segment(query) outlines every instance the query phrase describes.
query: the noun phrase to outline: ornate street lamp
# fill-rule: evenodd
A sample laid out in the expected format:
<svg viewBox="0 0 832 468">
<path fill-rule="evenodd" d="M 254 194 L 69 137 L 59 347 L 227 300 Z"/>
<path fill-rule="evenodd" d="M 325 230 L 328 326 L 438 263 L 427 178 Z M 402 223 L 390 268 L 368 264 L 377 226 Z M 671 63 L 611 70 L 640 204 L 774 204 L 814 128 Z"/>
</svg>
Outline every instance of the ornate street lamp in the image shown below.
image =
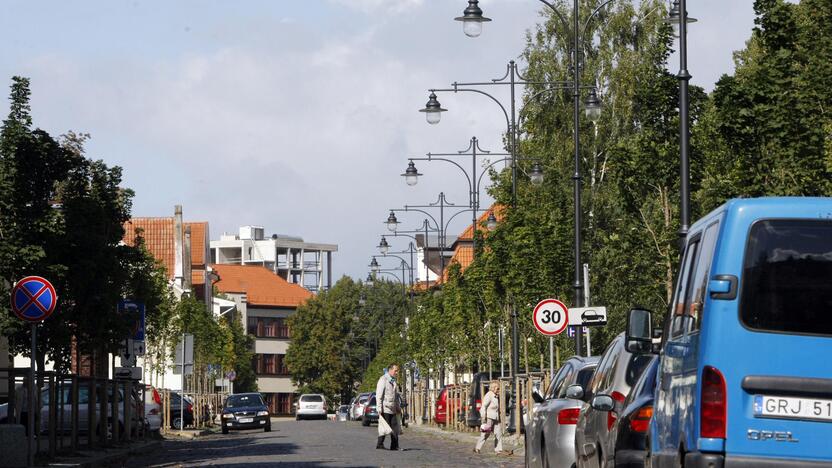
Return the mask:
<svg viewBox="0 0 832 468">
<path fill-rule="evenodd" d="M 410 186 L 414 186 L 418 183 L 418 179 L 422 174 L 418 172 L 413 161 L 412 160 L 408 162 L 408 166 L 404 173 L 400 175 L 405 177 L 406 184 Z"/>
<path fill-rule="evenodd" d="M 365 284 L 369 286 L 373 286 L 374 282 L 374 278 L 372 274 L 370 273 L 369 272 L 365 281 Z"/>
<path fill-rule="evenodd" d="M 531 183 L 535 186 L 540 186 L 544 181 L 544 175 L 541 167 L 539 163 L 535 162 L 532 166 L 531 171 L 530 169 L 529 175 Z"/>
<path fill-rule="evenodd" d="M 424 108 L 418 111 L 426 113 L 426 119 L 429 124 L 438 124 L 441 118 L 441 113 L 447 111 L 447 109 L 442 108 L 439 102 L 435 93 L 431 92 L 428 100 Z"/>
<path fill-rule="evenodd" d="M 389 245 L 384 236 L 382 236 L 379 244 L 378 247 L 379 250 L 382 255 L 387 255 L 387 254 L 389 250 Z"/>
<path fill-rule="evenodd" d="M 486 228 L 490 231 L 494 231 L 497 227 L 497 220 L 493 212 L 494 211 L 490 212 L 486 222 Z"/>
<path fill-rule="evenodd" d="M 469 37 L 478 37 L 482 31 L 482 23 L 491 21 L 491 19 L 483 16 L 482 10 L 478 7 L 478 0 L 469 0 L 468 5 L 461 16 L 454 19 L 463 23 L 463 32 Z"/>
<path fill-rule="evenodd" d="M 372 261 L 369 265 L 370 268 L 373 273 L 377 273 L 380 269 L 380 267 L 375 257 L 372 257 Z"/>
<path fill-rule="evenodd" d="M 386 222 L 387 227 L 390 232 L 394 232 L 397 230 L 398 224 L 400 224 L 396 217 L 394 212 L 391 209 L 391 211 Z"/>
<path fill-rule="evenodd" d="M 679 39 L 680 35 L 680 24 L 681 8 L 679 0 L 674 0 L 673 5 L 672 5 L 667 18 L 665 20 L 666 23 L 670 24 L 673 30 L 673 36 Z M 686 15 L 686 23 L 689 24 L 697 22 L 697 19 Z"/>
<path fill-rule="evenodd" d="M 593 122 L 597 122 L 601 115 L 602 107 L 601 102 L 596 93 L 596 88 L 591 88 L 587 97 L 584 102 L 585 110 L 585 114 L 588 119 Z"/>
</svg>

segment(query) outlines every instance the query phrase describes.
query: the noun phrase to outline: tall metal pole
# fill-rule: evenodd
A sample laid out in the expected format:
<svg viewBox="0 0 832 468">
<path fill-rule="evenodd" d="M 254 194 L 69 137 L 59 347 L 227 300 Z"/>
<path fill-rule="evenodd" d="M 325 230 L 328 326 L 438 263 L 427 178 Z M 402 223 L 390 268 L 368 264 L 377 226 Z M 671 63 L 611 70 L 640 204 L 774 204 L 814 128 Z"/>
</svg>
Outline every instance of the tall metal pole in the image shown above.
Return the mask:
<svg viewBox="0 0 832 468">
<path fill-rule="evenodd" d="M 581 174 L 580 147 L 580 67 L 580 38 L 578 0 L 574 0 L 573 21 L 574 33 L 573 54 L 573 106 L 574 170 L 573 178 L 574 186 L 574 294 L 576 307 L 583 307 L 582 265 L 581 258 L 581 189 L 582 185 Z M 582 327 L 576 327 L 575 340 L 575 351 L 577 356 L 582 356 Z"/>
<path fill-rule="evenodd" d="M 35 452 L 34 440 L 35 428 L 35 412 L 39 410 L 36 400 L 36 380 L 35 376 L 36 372 L 36 344 L 37 324 L 32 322 L 31 329 L 31 356 L 29 386 L 27 412 L 27 416 L 28 432 L 27 436 L 28 456 L 28 466 L 34 466 Z"/>
<path fill-rule="evenodd" d="M 680 227 L 679 234 L 681 247 L 683 245 L 689 229 L 690 221 L 689 152 L 689 98 L 688 87 L 691 76 L 687 69 L 687 42 L 686 38 L 687 22 L 686 0 L 680 0 L 679 26 L 680 38 L 680 69 L 678 75 L 680 90 L 680 193 Z"/>
<path fill-rule="evenodd" d="M 472 137 L 471 141 L 472 153 L 472 165 L 471 192 L 472 224 L 473 228 L 472 235 L 472 259 L 476 259 L 476 239 L 477 229 L 478 191 L 478 187 L 476 187 L 476 182 L 477 178 L 476 171 L 477 144 L 478 142 L 476 137 Z"/>
</svg>

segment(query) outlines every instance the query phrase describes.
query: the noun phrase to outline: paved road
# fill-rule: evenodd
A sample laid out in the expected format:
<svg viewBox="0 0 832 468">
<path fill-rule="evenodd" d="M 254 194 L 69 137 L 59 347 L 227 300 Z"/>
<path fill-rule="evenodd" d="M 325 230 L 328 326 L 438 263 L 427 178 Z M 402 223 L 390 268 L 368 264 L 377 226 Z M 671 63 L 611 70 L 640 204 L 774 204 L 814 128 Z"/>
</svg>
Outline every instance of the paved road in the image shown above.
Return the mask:
<svg viewBox="0 0 832 468">
<path fill-rule="evenodd" d="M 193 467 L 202 466 L 257 467 L 277 466 L 286 467 L 357 467 L 374 466 L 393 467 L 445 466 L 450 467 L 465 466 L 514 467 L 523 466 L 523 456 L 498 456 L 490 454 L 474 454 L 468 441 L 457 441 L 440 434 L 407 429 L 400 442 L 404 451 L 375 450 L 376 427 L 363 427 L 356 422 L 274 420 L 272 433 L 249 431 L 233 432 L 227 435 L 217 434 L 193 440 L 169 440 L 164 442 L 161 449 L 129 460 L 128 467 L 161 466 Z"/>
</svg>

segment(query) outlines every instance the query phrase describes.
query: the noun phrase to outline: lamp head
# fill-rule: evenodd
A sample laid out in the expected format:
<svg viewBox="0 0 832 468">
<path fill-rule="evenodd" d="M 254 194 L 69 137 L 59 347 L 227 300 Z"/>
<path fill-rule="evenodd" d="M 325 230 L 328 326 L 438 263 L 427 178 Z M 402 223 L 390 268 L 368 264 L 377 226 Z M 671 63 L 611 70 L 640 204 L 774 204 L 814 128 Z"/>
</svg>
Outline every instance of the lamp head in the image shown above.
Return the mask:
<svg viewBox="0 0 832 468">
<path fill-rule="evenodd" d="M 418 177 L 422 175 L 415 167 L 414 161 L 410 160 L 408 166 L 404 173 L 400 175 L 404 177 L 407 185 L 411 186 L 415 186 L 418 182 Z"/>
<path fill-rule="evenodd" d="M 600 100 L 597 95 L 595 88 L 592 88 L 589 93 L 584 103 L 585 107 L 585 113 L 587 118 L 593 122 L 596 122 L 600 118 L 602 109 L 602 105 Z"/>
<path fill-rule="evenodd" d="M 387 220 L 386 223 L 388 230 L 392 232 L 395 232 L 399 223 L 396 217 L 394 212 L 391 210 Z"/>
<path fill-rule="evenodd" d="M 379 250 L 382 255 L 386 255 L 388 253 L 389 249 L 389 245 L 387 241 L 386 240 L 385 236 L 382 236 L 379 244 L 378 247 Z"/>
<path fill-rule="evenodd" d="M 494 211 L 490 212 L 486 222 L 486 228 L 490 231 L 494 231 L 497 227 L 497 220 L 493 212 Z"/>
<path fill-rule="evenodd" d="M 478 0 L 469 0 L 468 5 L 461 16 L 454 19 L 463 23 L 463 31 L 466 36 L 474 38 L 479 36 L 482 31 L 482 23 L 491 21 L 491 19 L 483 16 L 483 12 L 478 5 Z"/>
<path fill-rule="evenodd" d="M 529 174 L 531 183 L 535 186 L 540 186 L 544 181 L 544 174 L 542 168 L 538 162 L 534 162 L 531 169 Z"/>
<path fill-rule="evenodd" d="M 420 112 L 424 112 L 426 116 L 426 119 L 429 124 L 438 124 L 441 118 L 441 113 L 447 111 L 446 109 L 442 108 L 439 102 L 435 93 L 431 92 L 428 100 L 424 108 L 419 110 Z"/>
</svg>

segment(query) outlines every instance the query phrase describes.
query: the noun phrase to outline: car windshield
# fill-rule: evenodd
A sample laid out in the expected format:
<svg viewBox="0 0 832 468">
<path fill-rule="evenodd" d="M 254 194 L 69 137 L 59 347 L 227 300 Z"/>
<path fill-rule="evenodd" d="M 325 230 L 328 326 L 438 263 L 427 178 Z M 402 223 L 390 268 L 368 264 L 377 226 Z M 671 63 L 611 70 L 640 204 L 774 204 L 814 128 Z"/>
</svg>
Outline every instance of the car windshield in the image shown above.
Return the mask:
<svg viewBox="0 0 832 468">
<path fill-rule="evenodd" d="M 631 387 L 636 383 L 638 379 L 642 374 L 645 368 L 652 358 L 652 355 L 630 355 L 627 370 L 626 368 L 625 380 L 628 386 Z"/>
<path fill-rule="evenodd" d="M 301 397 L 301 401 L 306 403 L 313 402 L 323 402 L 323 397 L 320 395 L 305 395 Z"/>
<path fill-rule="evenodd" d="M 829 285 L 832 278 L 832 220 L 766 220 L 755 223 L 751 229 L 744 259 L 740 313 L 743 323 L 750 328 L 765 331 L 832 336 L 832 289 Z"/>
<path fill-rule="evenodd" d="M 263 401 L 260 395 L 232 395 L 227 398 L 226 407 L 230 408 L 241 407 L 264 406 Z"/>
</svg>

